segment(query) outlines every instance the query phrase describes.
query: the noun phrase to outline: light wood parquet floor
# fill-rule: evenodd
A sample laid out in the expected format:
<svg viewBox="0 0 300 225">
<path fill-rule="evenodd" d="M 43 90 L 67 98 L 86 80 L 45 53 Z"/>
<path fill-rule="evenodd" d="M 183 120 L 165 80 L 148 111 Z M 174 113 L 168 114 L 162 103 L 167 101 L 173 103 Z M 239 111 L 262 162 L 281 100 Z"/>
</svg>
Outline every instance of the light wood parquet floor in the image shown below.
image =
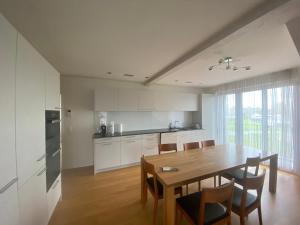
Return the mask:
<svg viewBox="0 0 300 225">
<path fill-rule="evenodd" d="M 63 171 L 62 176 L 62 199 L 58 204 L 54 213 L 50 221 L 49 225 L 152 225 L 153 201 L 151 194 L 148 195 L 148 202 L 144 209 L 140 202 L 140 166 L 132 167 L 98 174 L 94 176 L 92 167 L 88 167 Z M 262 207 L 263 221 L 264 225 L 300 225 L 300 177 L 295 176 L 284 172 L 279 172 L 278 177 L 278 187 L 276 195 L 272 194 L 268 191 L 268 177 L 266 177 L 262 201 Z M 254 225 L 258 224 L 258 218 L 257 213 L 255 210 L 246 221 L 247 225 Z M 161 201 L 159 205 L 158 221 L 157 225 L 162 225 L 162 214 L 163 206 Z M 202 181 L 202 187 L 212 186 L 212 179 Z M 232 225 L 239 225 L 239 220 L 237 216 L 232 214 Z M 189 191 L 197 191 L 197 186 L 192 184 Z M 184 219 L 182 225 L 188 224 Z"/>
</svg>

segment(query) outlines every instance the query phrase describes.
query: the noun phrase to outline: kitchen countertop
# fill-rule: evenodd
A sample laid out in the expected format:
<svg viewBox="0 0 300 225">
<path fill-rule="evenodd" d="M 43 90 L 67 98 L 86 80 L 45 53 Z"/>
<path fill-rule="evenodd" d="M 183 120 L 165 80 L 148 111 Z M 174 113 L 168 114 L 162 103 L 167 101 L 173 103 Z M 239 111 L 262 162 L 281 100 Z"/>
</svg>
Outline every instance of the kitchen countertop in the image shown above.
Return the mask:
<svg viewBox="0 0 300 225">
<path fill-rule="evenodd" d="M 101 138 L 114 137 L 128 136 L 133 135 L 151 134 L 154 133 L 168 133 L 182 131 L 199 130 L 203 130 L 201 129 L 194 128 L 188 127 L 184 127 L 186 128 L 181 128 L 167 129 L 169 128 L 163 129 L 153 129 L 143 130 L 127 131 L 120 133 L 116 133 L 113 135 L 103 135 L 95 133 L 93 137 L 95 139 Z"/>
</svg>

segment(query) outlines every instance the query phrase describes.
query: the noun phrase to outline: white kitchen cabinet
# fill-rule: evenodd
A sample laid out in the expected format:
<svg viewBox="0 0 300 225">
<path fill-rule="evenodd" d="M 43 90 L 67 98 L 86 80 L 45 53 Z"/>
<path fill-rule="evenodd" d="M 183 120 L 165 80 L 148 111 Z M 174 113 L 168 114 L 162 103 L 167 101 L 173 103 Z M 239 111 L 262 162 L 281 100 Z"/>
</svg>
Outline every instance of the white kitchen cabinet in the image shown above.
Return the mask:
<svg viewBox="0 0 300 225">
<path fill-rule="evenodd" d="M 155 92 L 155 111 L 174 111 L 176 107 L 177 101 L 175 95 L 176 95 L 175 93 L 163 92 Z"/>
<path fill-rule="evenodd" d="M 158 153 L 158 146 L 160 142 L 160 138 L 158 133 L 153 133 L 155 134 L 146 134 L 142 135 L 142 155 L 146 156 L 151 155 L 157 155 Z"/>
<path fill-rule="evenodd" d="M 61 197 L 61 176 L 60 174 L 52 185 L 47 193 L 48 217 L 48 221 L 49 221 L 54 211 L 57 204 Z"/>
<path fill-rule="evenodd" d="M 168 133 L 161 133 L 161 144 L 177 143 L 177 134 L 179 133 L 175 132 L 170 132 Z"/>
<path fill-rule="evenodd" d="M 140 138 L 127 138 L 127 140 L 122 140 L 121 145 L 121 165 L 126 165 L 140 162 L 141 154 L 142 153 L 141 150 L 142 145 L 141 140 Z"/>
<path fill-rule="evenodd" d="M 16 50 L 17 32 L 7 21 L 0 13 L 0 80 L 0 103 L 1 107 L 0 114 L 0 123 L 2 128 L 0 130 L 0 141 L 1 145 L 0 156 L 0 189 L 12 181 L 16 176 L 16 166 L 15 143 L 15 72 Z M 1 205 L 1 210 L 4 207 L 6 206 Z"/>
<path fill-rule="evenodd" d="M 49 110 L 56 110 L 60 109 L 60 75 L 45 59 L 44 68 L 45 73 L 46 89 L 46 109 Z"/>
<path fill-rule="evenodd" d="M 17 183 L 14 183 L 13 185 L 8 188 L 5 192 L 1 193 L 0 194 L 0 218 L 1 224 L 6 225 L 20 225 L 24 223 L 20 223 L 19 218 L 19 211 L 18 200 Z"/>
<path fill-rule="evenodd" d="M 46 184 L 45 167 L 34 174 L 19 190 L 19 198 L 20 216 L 20 220 L 22 223 L 22 225 L 47 225 L 48 221 L 48 210 L 47 203 L 46 188 Z"/>
<path fill-rule="evenodd" d="M 95 90 L 94 103 L 94 107 L 95 111 L 106 112 L 112 111 L 116 111 L 116 90 L 113 88 L 103 88 Z"/>
<path fill-rule="evenodd" d="M 216 138 L 215 137 L 215 99 L 213 94 L 202 94 L 202 128 L 206 130 L 206 132 L 207 138 L 212 139 Z"/>
<path fill-rule="evenodd" d="M 138 111 L 138 91 L 137 91 L 133 89 L 118 89 L 117 92 L 117 102 L 116 107 L 117 111 Z"/>
<path fill-rule="evenodd" d="M 94 145 L 94 167 L 95 173 L 104 169 L 117 167 L 121 165 L 121 145 L 119 141 L 105 141 L 107 142 L 103 142 L 95 144 Z"/>
<path fill-rule="evenodd" d="M 17 42 L 18 44 L 16 68 L 16 142 L 17 164 L 17 172 L 19 179 L 18 183 L 20 188 L 39 168 L 45 164 L 45 83 L 45 79 L 43 67 L 44 60 L 32 46 L 19 33 Z"/>
<path fill-rule="evenodd" d="M 150 91 L 139 91 L 138 94 L 138 110 L 141 111 L 155 111 L 155 96 L 154 92 Z"/>
<path fill-rule="evenodd" d="M 199 110 L 198 103 L 198 96 L 197 94 L 185 93 L 177 93 L 175 96 L 177 104 L 175 104 L 175 110 L 178 111 L 197 111 Z"/>
</svg>

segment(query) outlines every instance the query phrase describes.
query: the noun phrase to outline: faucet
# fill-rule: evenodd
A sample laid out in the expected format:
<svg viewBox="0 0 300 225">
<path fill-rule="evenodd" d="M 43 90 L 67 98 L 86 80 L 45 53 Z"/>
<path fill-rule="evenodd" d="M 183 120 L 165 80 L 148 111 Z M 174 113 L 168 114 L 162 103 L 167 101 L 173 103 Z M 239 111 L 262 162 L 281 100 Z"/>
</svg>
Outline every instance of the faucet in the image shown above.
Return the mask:
<svg viewBox="0 0 300 225">
<path fill-rule="evenodd" d="M 177 123 L 181 122 L 176 120 L 174 123 L 174 128 L 177 128 Z"/>
</svg>

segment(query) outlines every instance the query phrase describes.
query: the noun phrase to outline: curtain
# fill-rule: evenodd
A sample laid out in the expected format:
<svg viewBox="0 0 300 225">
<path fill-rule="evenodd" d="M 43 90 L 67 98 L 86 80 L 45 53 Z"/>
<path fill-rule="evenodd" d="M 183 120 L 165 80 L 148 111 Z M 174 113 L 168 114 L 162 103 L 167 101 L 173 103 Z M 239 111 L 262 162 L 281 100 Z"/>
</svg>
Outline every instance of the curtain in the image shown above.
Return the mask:
<svg viewBox="0 0 300 225">
<path fill-rule="evenodd" d="M 254 148 L 260 149 L 266 152 L 278 154 L 278 163 L 280 168 L 300 174 L 300 83 L 300 70 L 297 69 L 275 74 L 273 77 L 269 75 L 265 77 L 251 79 L 224 85 L 217 88 L 216 93 L 216 137 L 218 143 L 231 143 L 242 144 Z"/>
</svg>

